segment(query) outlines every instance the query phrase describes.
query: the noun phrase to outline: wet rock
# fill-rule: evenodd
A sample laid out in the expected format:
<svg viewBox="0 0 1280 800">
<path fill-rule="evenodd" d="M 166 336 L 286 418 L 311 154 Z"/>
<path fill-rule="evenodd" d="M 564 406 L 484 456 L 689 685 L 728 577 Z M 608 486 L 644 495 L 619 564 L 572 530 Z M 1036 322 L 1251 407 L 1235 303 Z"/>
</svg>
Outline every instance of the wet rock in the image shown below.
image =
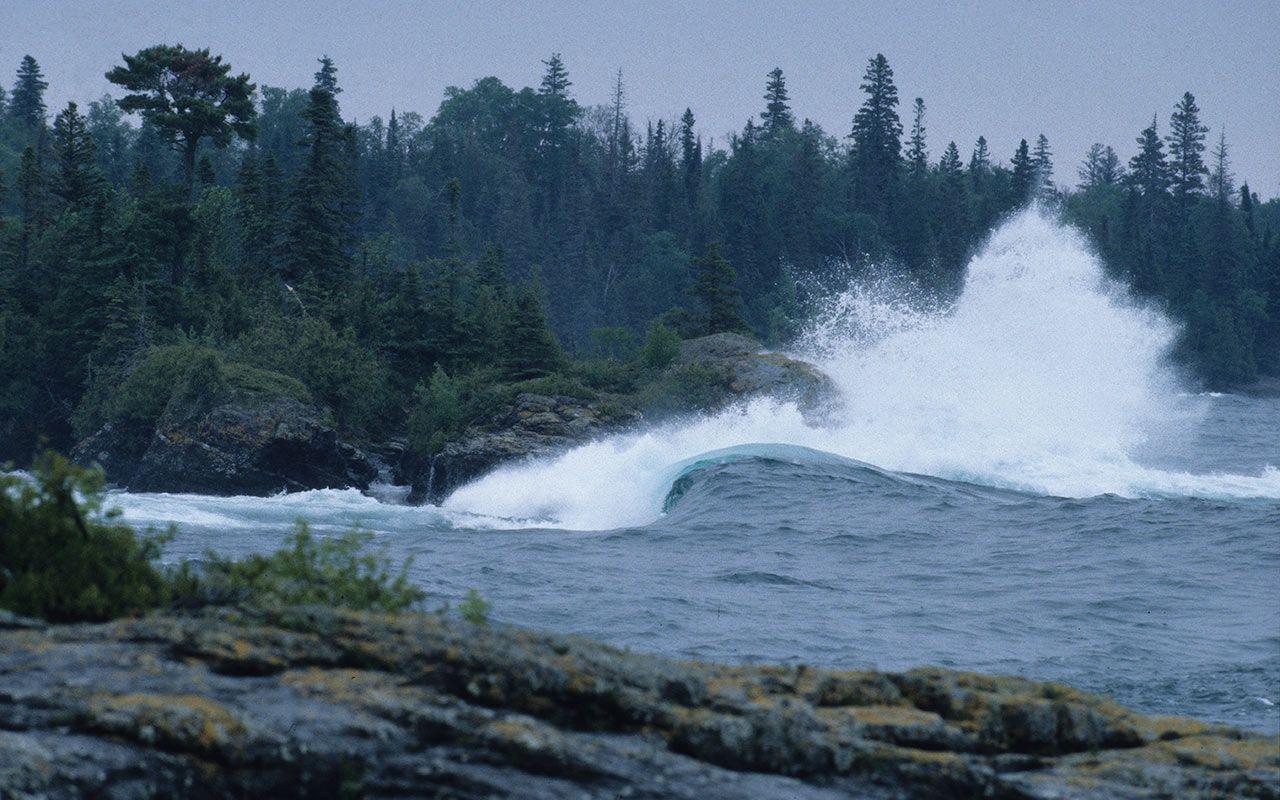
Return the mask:
<svg viewBox="0 0 1280 800">
<path fill-rule="evenodd" d="M 184 492 L 230 495 L 268 495 L 280 492 L 324 488 L 366 487 L 378 476 L 375 464 L 357 448 L 343 441 L 332 427 L 323 408 L 285 396 L 237 393 L 209 408 L 168 408 L 152 430 L 136 431 L 111 423 L 77 445 L 72 457 L 80 463 L 100 463 L 110 481 L 135 491 Z"/>
<path fill-rule="evenodd" d="M 641 418 L 637 411 L 611 402 L 590 402 L 571 397 L 522 393 L 517 396 L 510 407 L 484 422 L 469 429 L 460 440 L 446 444 L 441 452 L 412 462 L 407 471 L 412 487 L 409 502 L 440 502 L 455 489 L 505 463 L 552 454 L 636 423 Z"/>
<path fill-rule="evenodd" d="M 684 663 L 622 651 L 586 640 L 450 621 L 428 615 L 378 615 L 309 608 L 267 612 L 233 608 L 96 625 L 0 628 L 0 797 L 446 796 L 460 798 L 945 798 L 1278 797 L 1280 740 L 1188 720 L 1141 717 L 1107 700 L 1061 686 L 933 669 L 898 674 Z"/>
</svg>

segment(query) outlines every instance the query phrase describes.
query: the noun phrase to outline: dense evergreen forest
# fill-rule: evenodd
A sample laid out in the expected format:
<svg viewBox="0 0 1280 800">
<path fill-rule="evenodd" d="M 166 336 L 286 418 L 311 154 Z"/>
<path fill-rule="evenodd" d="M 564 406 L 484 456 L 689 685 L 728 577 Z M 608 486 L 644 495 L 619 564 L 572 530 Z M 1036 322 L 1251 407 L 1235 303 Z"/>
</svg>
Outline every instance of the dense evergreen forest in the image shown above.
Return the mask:
<svg viewBox="0 0 1280 800">
<path fill-rule="evenodd" d="M 673 337 L 740 328 L 767 342 L 786 342 L 805 313 L 800 285 L 831 285 L 872 264 L 887 265 L 942 298 L 957 291 L 967 257 L 1002 216 L 1037 197 L 1089 231 L 1112 273 L 1184 325 L 1179 358 L 1210 387 L 1239 385 L 1280 370 L 1280 201 L 1263 202 L 1233 178 L 1226 139 L 1208 136 L 1192 94 L 1174 99 L 1171 116 L 1137 132 L 1138 154 L 1125 165 L 1110 146 L 1095 144 L 1079 165 L 1079 185 L 1070 189 L 1045 137 L 1032 132 L 1007 154 L 982 138 L 967 147 L 930 141 L 924 100 L 901 104 L 890 66 L 881 54 L 869 60 L 858 95 L 849 76 L 851 130 L 828 132 L 793 110 L 781 69 L 768 73 L 762 105 L 727 142 L 704 139 L 692 108 L 674 119 L 637 122 L 629 117 L 622 74 L 608 104 L 580 105 L 562 59 L 550 56 L 538 87 L 513 89 L 492 76 L 448 91 L 432 117 L 399 109 L 357 124 L 342 117 L 338 66 L 323 58 L 309 90 L 260 86 L 209 51 L 158 45 L 106 66 L 116 95 L 48 110 L 41 66 L 26 55 L 0 106 L 0 458 L 27 459 L 41 441 L 62 448 L 108 420 L 153 415 L 188 369 L 208 369 L 314 396 L 329 405 L 341 429 L 369 438 L 418 428 L 424 448 L 464 423 L 489 387 L 537 380 L 596 387 L 634 380 L 635 371 L 669 358 Z"/>
</svg>

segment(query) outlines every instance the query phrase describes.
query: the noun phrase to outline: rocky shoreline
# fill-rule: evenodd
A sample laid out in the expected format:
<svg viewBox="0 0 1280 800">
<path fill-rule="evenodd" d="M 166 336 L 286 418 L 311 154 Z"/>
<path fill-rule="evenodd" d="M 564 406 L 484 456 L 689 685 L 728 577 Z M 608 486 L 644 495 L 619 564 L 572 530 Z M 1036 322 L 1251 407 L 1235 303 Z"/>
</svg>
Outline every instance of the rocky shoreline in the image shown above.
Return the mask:
<svg viewBox="0 0 1280 800">
<path fill-rule="evenodd" d="M 723 333 L 685 341 L 674 361 L 634 395 L 605 395 L 595 399 L 522 392 L 487 418 L 475 420 L 458 438 L 431 455 L 409 452 L 404 441 L 373 443 L 350 438 L 334 428 L 328 408 L 260 386 L 227 392 L 216 402 L 207 406 L 178 397 L 153 422 L 126 424 L 111 421 L 77 443 L 72 455 L 77 464 L 98 464 L 113 485 L 134 491 L 267 496 L 283 492 L 333 488 L 367 489 L 378 479 L 410 487 L 409 503 L 440 502 L 456 488 L 504 464 L 556 454 L 597 437 L 678 416 L 719 409 L 738 400 L 764 395 L 794 400 L 810 409 L 835 390 L 827 377 L 811 365 L 766 350 L 742 335 Z"/>
<path fill-rule="evenodd" d="M 10 616 L 0 618 L 0 798 L 272 797 L 629 798 L 1011 798 L 1280 797 L 1280 740 L 1191 720 L 1142 716 L 1107 700 L 1059 685 L 935 669 L 899 673 L 694 664 L 630 653 L 579 638 L 471 624 L 426 614 L 383 615 L 310 608 L 276 611 L 226 608 L 92 625 L 51 626 Z"/>
</svg>

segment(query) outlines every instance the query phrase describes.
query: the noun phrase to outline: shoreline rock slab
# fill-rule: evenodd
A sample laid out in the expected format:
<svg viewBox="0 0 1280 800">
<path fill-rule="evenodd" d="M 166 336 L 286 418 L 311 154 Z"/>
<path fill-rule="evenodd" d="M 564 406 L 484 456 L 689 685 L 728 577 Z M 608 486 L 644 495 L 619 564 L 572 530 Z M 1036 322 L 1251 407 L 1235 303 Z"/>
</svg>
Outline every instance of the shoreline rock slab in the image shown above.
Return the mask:
<svg viewBox="0 0 1280 800">
<path fill-rule="evenodd" d="M 543 798 L 1014 798 L 1279 797 L 1280 740 L 1190 720 L 1144 717 L 1102 698 L 1059 685 L 935 669 L 893 673 L 699 664 L 635 654 L 579 638 L 473 625 L 429 615 L 383 615 L 307 608 L 276 611 L 220 609 L 95 625 L 51 626 L 12 620 L 0 626 L 0 796 L 61 798 L 181 796 Z"/>
</svg>

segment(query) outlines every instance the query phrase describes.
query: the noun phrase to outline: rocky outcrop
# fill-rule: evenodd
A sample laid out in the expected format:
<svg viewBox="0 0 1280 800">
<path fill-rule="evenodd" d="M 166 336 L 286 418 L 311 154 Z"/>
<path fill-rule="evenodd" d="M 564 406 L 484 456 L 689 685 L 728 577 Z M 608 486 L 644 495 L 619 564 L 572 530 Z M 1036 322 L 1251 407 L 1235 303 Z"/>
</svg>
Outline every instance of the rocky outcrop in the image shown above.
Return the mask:
<svg viewBox="0 0 1280 800">
<path fill-rule="evenodd" d="M 510 407 L 470 427 L 458 440 L 445 445 L 439 453 L 423 458 L 408 458 L 402 463 L 401 476 L 412 485 L 409 502 L 440 502 L 455 489 L 505 463 L 552 455 L 600 436 L 635 426 L 643 417 L 653 421 L 672 416 L 720 409 L 735 401 L 754 396 L 767 395 L 798 402 L 806 412 L 815 410 L 836 391 L 830 380 L 812 365 L 767 351 L 742 335 L 723 333 L 685 341 L 673 362 L 637 395 L 615 395 L 596 402 L 561 396 L 519 394 Z"/>
<path fill-rule="evenodd" d="M 685 341 L 678 356 L 659 378 L 656 384 L 659 396 L 664 392 L 675 399 L 666 410 L 691 411 L 715 410 L 745 398 L 765 395 L 796 402 L 803 409 L 814 410 L 837 391 L 828 377 L 812 365 L 763 348 L 748 338 L 735 333 L 721 333 Z M 703 391 L 682 394 L 679 389 L 692 381 L 700 382 Z M 682 408 L 680 399 L 687 401 Z"/>
<path fill-rule="evenodd" d="M 226 609 L 186 616 L 161 616 L 111 624 L 52 627 L 0 616 L 0 797 L 168 797 L 733 798 L 1274 798 L 1280 795 L 1280 740 L 1183 719 L 1150 718 L 1064 686 L 933 669 L 901 673 L 707 665 L 636 655 L 578 638 L 478 626 L 427 615 L 384 616 L 310 608 L 272 612 Z"/>
<path fill-rule="evenodd" d="M 77 446 L 72 456 L 78 463 L 100 463 L 111 482 L 135 491 L 184 492 L 231 495 L 269 495 L 283 491 L 352 486 L 364 488 L 377 476 L 377 468 L 363 452 L 343 441 L 328 423 L 323 408 L 285 396 L 236 392 L 207 408 L 175 408 L 172 403 L 151 430 L 131 430 L 117 423 L 109 423 Z"/>
<path fill-rule="evenodd" d="M 607 402 L 590 402 L 566 396 L 552 396 L 524 393 L 518 395 L 510 406 L 491 419 L 469 429 L 460 440 L 446 444 L 439 453 L 412 461 L 408 472 L 411 485 L 410 502 L 439 502 L 456 488 L 504 463 L 558 452 L 606 433 L 633 424 L 639 420 L 639 414 L 631 409 Z"/>
</svg>

